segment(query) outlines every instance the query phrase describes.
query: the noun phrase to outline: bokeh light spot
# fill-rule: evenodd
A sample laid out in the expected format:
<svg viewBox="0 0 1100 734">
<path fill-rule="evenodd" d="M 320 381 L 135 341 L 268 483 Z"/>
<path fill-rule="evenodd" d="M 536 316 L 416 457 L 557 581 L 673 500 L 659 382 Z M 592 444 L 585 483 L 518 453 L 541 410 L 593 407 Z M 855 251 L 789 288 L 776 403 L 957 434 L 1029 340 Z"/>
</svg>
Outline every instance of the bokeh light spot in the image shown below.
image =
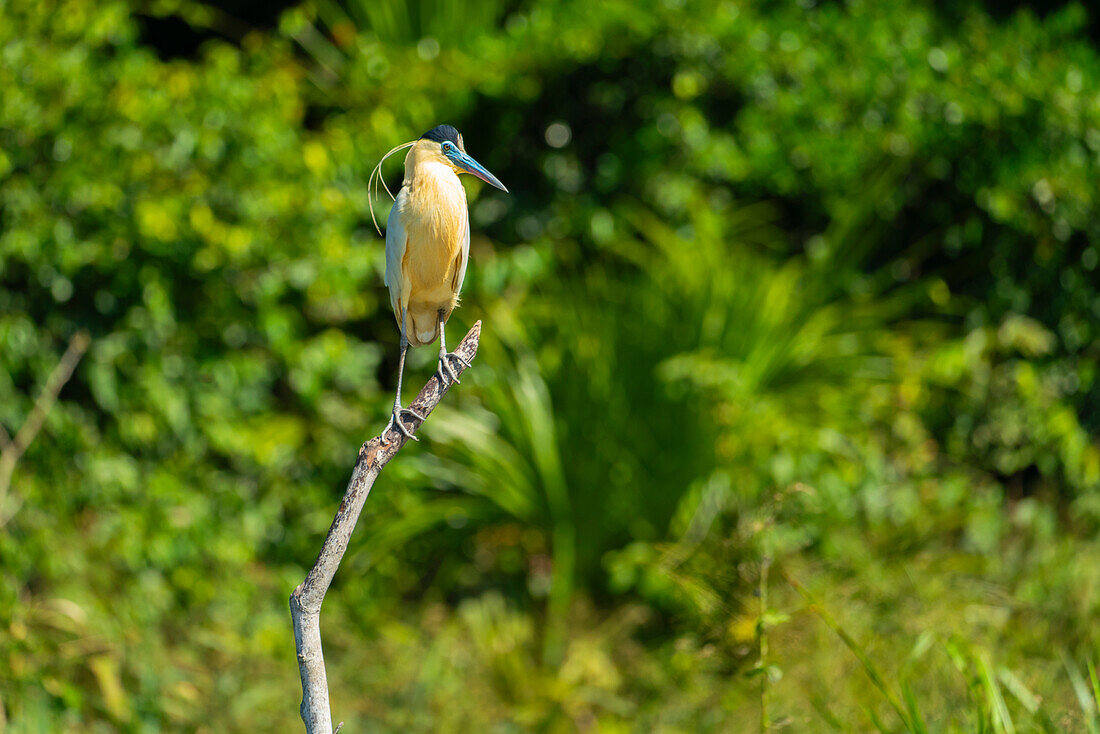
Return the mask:
<svg viewBox="0 0 1100 734">
<path fill-rule="evenodd" d="M 568 124 L 563 121 L 556 121 L 547 127 L 545 133 L 545 140 L 551 147 L 560 149 L 568 145 L 572 137 L 572 131 Z"/>
</svg>

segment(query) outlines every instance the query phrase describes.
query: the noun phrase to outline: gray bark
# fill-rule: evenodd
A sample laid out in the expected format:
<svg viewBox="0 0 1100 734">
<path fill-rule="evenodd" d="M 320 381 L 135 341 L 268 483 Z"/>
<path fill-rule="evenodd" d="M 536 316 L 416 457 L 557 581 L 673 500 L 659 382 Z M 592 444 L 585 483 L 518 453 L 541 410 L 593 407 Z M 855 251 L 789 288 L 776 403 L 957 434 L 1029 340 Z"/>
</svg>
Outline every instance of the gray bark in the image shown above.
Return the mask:
<svg viewBox="0 0 1100 734">
<path fill-rule="evenodd" d="M 330 734 L 333 730 L 320 630 L 320 614 L 322 602 L 343 557 L 365 501 L 377 476 L 408 440 L 395 429 L 391 429 L 363 444 L 343 498 L 314 565 L 290 597 L 290 607 L 303 692 L 300 712 L 308 734 Z M 450 388 L 436 374 L 427 383 L 409 407 L 426 418 Z M 481 324 L 478 320 L 454 351 L 468 362 L 472 362 L 479 345 Z M 422 422 L 417 419 L 410 417 L 404 421 L 414 433 Z M 460 375 L 465 367 L 459 364 L 457 370 Z"/>
</svg>

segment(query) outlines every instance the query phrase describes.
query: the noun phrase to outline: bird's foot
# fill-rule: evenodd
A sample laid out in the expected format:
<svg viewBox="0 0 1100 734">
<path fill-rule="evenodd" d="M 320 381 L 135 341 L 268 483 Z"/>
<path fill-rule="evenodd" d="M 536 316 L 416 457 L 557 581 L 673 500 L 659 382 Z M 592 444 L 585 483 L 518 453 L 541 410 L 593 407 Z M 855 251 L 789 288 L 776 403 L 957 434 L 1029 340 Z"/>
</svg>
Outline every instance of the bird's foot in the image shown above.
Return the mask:
<svg viewBox="0 0 1100 734">
<path fill-rule="evenodd" d="M 470 362 L 454 352 L 449 352 L 440 354 L 439 362 L 436 373 L 444 384 L 450 379 L 454 384 L 461 384 L 458 375 L 448 360 L 453 359 L 463 366 L 467 368 L 471 367 Z"/>
<path fill-rule="evenodd" d="M 419 420 L 422 422 L 426 420 L 425 416 L 418 413 L 410 408 L 403 408 L 396 404 L 386 431 L 383 432 L 383 436 L 394 428 L 406 437 L 415 441 L 419 440 L 403 423 L 402 416 L 410 416 Z"/>
</svg>

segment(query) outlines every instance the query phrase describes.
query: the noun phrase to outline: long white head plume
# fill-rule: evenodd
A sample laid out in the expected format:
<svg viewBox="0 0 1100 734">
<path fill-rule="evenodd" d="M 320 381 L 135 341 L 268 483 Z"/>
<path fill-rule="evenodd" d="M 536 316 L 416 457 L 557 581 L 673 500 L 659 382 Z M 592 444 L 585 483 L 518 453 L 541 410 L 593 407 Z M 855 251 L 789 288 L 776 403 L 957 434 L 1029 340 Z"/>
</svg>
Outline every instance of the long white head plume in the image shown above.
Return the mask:
<svg viewBox="0 0 1100 734">
<path fill-rule="evenodd" d="M 368 180 L 368 200 L 371 212 L 372 220 L 380 236 L 382 232 L 376 219 L 373 206 L 373 199 L 377 192 L 377 181 L 381 181 L 382 185 L 390 196 L 392 201 L 396 196 L 390 191 L 381 172 L 381 168 L 385 160 L 393 154 L 399 151 L 413 146 L 417 141 L 416 140 L 396 146 L 384 155 L 373 170 Z M 372 183 L 374 188 L 372 193 Z"/>
</svg>

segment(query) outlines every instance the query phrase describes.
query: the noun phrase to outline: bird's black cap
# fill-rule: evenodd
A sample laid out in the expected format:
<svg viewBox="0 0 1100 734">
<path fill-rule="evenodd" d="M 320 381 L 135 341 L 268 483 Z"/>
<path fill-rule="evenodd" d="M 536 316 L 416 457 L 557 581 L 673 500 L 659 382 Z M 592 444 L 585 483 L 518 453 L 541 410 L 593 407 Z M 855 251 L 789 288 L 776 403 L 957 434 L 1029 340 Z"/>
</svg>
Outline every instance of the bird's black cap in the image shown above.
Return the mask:
<svg viewBox="0 0 1100 734">
<path fill-rule="evenodd" d="M 461 149 L 463 149 L 462 139 L 460 134 L 455 127 L 447 124 L 442 124 L 428 131 L 421 136 L 422 139 L 428 139 L 440 143 L 445 141 L 449 141 L 453 143 Z"/>
</svg>

